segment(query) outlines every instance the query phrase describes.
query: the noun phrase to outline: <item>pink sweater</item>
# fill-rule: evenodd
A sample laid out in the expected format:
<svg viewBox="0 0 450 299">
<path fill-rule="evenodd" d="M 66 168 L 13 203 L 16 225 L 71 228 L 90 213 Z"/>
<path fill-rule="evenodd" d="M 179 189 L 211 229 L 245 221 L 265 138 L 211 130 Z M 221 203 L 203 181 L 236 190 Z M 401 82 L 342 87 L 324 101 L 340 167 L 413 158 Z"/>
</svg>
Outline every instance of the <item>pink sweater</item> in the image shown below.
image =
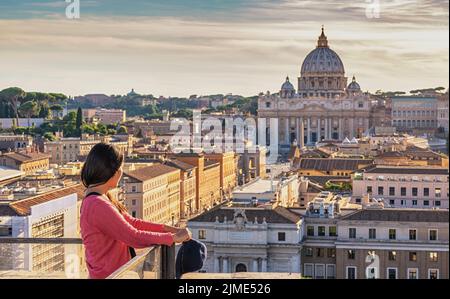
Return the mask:
<svg viewBox="0 0 450 299">
<path fill-rule="evenodd" d="M 134 218 L 127 213 L 121 214 L 112 204 L 108 199 L 102 196 L 94 195 L 90 195 L 83 200 L 81 210 L 80 221 L 81 235 L 85 249 L 86 261 L 90 278 L 97 279 L 105 278 L 130 260 L 129 246 L 136 248 L 143 248 L 158 244 L 167 245 L 172 245 L 174 241 L 171 233 L 163 233 L 163 225 L 155 224 Z"/>
</svg>

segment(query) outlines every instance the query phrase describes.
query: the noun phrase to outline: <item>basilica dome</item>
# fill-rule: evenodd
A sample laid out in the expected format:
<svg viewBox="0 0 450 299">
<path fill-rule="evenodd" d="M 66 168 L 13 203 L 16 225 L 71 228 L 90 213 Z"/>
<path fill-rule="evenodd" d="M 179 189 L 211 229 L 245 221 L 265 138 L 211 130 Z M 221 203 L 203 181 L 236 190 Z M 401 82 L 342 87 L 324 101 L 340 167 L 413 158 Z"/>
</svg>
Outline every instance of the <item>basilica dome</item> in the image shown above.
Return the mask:
<svg viewBox="0 0 450 299">
<path fill-rule="evenodd" d="M 327 39 L 322 28 L 322 33 L 319 38 L 317 48 L 312 51 L 308 54 L 303 62 L 301 69 L 301 74 L 306 75 L 312 73 L 329 73 L 344 74 L 345 72 L 343 63 L 338 54 L 328 47 L 328 43 Z"/>
<path fill-rule="evenodd" d="M 356 81 L 355 75 L 354 77 L 353 75 L 352 82 L 348 85 L 347 90 L 349 92 L 360 92 L 361 90 L 360 86 Z"/>
<path fill-rule="evenodd" d="M 298 92 L 301 97 L 319 97 L 334 98 L 345 94 L 345 90 L 347 86 L 347 80 L 343 63 L 338 54 L 329 48 L 327 37 L 324 32 L 324 28 L 322 26 L 322 31 L 317 43 L 317 47 L 307 55 L 303 62 L 298 83 Z"/>
</svg>

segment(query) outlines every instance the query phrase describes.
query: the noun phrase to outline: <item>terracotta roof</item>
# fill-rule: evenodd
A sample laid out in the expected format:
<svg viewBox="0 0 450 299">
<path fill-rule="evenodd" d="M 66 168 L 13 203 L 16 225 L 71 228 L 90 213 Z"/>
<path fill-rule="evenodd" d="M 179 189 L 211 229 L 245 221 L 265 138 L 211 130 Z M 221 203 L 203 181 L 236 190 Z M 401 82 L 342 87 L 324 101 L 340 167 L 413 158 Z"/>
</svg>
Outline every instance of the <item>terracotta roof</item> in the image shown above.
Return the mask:
<svg viewBox="0 0 450 299">
<path fill-rule="evenodd" d="M 184 171 L 188 171 L 196 168 L 195 166 L 185 162 L 178 160 L 174 159 L 172 159 L 164 162 L 165 164 L 170 166 L 173 167 L 180 169 Z"/>
<path fill-rule="evenodd" d="M 341 218 L 343 220 L 351 220 L 374 221 L 381 221 L 404 222 L 442 222 L 449 223 L 449 211 L 447 210 L 416 209 L 390 209 L 367 209 L 359 210 L 355 212 Z"/>
<path fill-rule="evenodd" d="M 156 177 L 176 171 L 179 171 L 179 169 L 162 164 L 156 164 L 154 165 L 153 165 L 137 169 L 137 170 L 130 171 L 125 173 L 124 175 L 135 179 L 141 182 L 149 180 Z"/>
<path fill-rule="evenodd" d="M 299 222 L 301 218 L 300 216 L 294 213 L 283 207 L 277 207 L 273 209 L 254 208 L 244 209 L 246 217 L 249 222 L 254 222 L 257 216 L 258 223 L 262 223 L 264 217 L 267 223 L 275 223 L 273 224 L 288 223 L 295 224 Z M 220 206 L 210 210 L 188 221 L 191 222 L 215 222 L 217 216 L 220 222 L 223 222 L 225 217 L 227 218 L 227 221 L 232 221 L 235 213 L 235 209 L 231 208 L 225 208 Z"/>
<path fill-rule="evenodd" d="M 299 162 L 295 167 L 299 169 L 312 169 L 322 171 L 345 170 L 350 170 L 350 171 L 359 169 L 360 165 L 364 165 L 373 164 L 373 160 L 367 159 L 342 159 L 312 158 L 302 158 Z"/>
<path fill-rule="evenodd" d="M 31 214 L 31 207 L 35 205 L 41 204 L 49 201 L 73 194 L 77 194 L 78 200 L 83 200 L 84 196 L 85 187 L 80 184 L 76 185 L 57 190 L 31 197 L 11 203 L 10 206 L 18 215 L 23 216 Z"/>
<path fill-rule="evenodd" d="M 49 159 L 50 155 L 42 153 L 34 152 L 30 153 L 18 152 L 8 152 L 10 153 L 5 153 L 1 156 L 5 157 L 5 156 L 14 160 L 21 162 L 28 162 L 40 160 L 45 159 Z"/>
<path fill-rule="evenodd" d="M 440 175 L 449 175 L 449 168 L 433 167 L 396 167 L 390 167 L 379 165 L 376 166 L 368 167 L 365 169 L 365 173 L 396 174 L 417 174 Z"/>
</svg>

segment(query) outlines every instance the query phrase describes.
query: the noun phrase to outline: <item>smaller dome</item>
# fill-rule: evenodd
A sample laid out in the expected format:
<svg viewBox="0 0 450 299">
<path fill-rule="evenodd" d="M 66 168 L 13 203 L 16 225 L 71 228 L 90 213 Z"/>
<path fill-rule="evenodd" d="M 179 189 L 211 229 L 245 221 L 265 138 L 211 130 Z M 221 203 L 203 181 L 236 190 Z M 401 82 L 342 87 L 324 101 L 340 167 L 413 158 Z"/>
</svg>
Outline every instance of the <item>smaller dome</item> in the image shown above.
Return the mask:
<svg viewBox="0 0 450 299">
<path fill-rule="evenodd" d="M 281 90 L 290 91 L 296 90 L 295 89 L 291 82 L 290 84 L 289 77 L 286 77 L 286 81 L 283 84 L 281 88 Z"/>
<path fill-rule="evenodd" d="M 347 91 L 352 92 L 357 92 L 361 91 L 360 85 L 356 82 L 355 76 L 353 76 L 352 81 L 348 86 L 347 89 Z"/>
</svg>

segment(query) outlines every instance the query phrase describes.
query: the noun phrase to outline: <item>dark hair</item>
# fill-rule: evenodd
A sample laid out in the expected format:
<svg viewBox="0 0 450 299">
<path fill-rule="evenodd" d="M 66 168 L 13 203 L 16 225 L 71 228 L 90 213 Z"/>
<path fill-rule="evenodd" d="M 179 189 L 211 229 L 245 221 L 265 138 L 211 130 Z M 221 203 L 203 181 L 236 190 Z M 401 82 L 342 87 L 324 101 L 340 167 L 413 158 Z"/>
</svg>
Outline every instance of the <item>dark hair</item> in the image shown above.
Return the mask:
<svg viewBox="0 0 450 299">
<path fill-rule="evenodd" d="M 91 149 L 81 170 L 81 181 L 86 188 L 103 184 L 113 177 L 120 168 L 124 159 L 123 155 L 112 145 L 104 143 L 98 143 Z M 119 202 L 107 194 L 106 194 L 112 203 L 117 207 L 120 212 L 126 211 L 125 207 Z"/>
</svg>

